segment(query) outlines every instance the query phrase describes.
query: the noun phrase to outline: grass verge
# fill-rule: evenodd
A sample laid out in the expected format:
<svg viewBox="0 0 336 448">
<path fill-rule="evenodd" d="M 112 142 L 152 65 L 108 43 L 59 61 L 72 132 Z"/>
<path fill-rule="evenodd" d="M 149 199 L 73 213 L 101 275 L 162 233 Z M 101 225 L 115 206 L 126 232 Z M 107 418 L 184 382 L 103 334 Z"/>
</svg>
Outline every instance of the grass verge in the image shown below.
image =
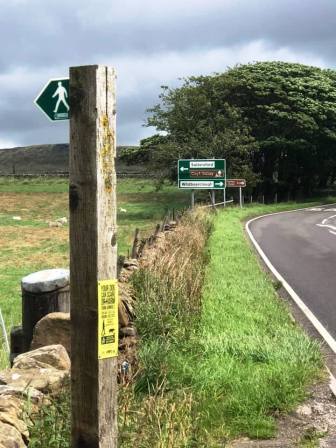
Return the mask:
<svg viewBox="0 0 336 448">
<path fill-rule="evenodd" d="M 258 438 L 268 438 L 274 434 L 275 427 L 274 416 L 282 412 L 287 412 L 305 397 L 305 388 L 320 372 L 322 361 L 318 344 L 310 340 L 291 319 L 285 303 L 278 299 L 271 280 L 258 264 L 254 253 L 246 239 L 241 221 L 252 212 L 259 215 L 270 208 L 258 207 L 251 210 L 232 210 L 228 213 L 222 213 L 216 218 L 214 231 L 209 242 L 211 260 L 207 268 L 203 293 L 203 309 L 201 323 L 202 358 L 198 360 L 189 380 L 195 388 L 205 388 L 200 409 L 202 413 L 207 409 L 207 423 L 216 426 L 231 437 L 240 434 L 244 434 Z M 216 406 L 212 405 L 216 397 Z"/>
</svg>

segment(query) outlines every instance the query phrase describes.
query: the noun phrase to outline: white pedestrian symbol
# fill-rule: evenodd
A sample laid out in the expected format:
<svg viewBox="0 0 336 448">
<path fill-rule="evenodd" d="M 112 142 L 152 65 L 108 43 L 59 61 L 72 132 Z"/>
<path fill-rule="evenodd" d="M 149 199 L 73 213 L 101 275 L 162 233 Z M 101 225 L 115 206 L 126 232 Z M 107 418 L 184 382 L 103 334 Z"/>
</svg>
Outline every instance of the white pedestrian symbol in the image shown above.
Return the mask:
<svg viewBox="0 0 336 448">
<path fill-rule="evenodd" d="M 58 99 L 54 110 L 54 113 L 57 113 L 60 105 L 62 102 L 68 111 L 69 111 L 69 106 L 66 100 L 66 99 L 68 96 L 67 90 L 66 89 L 62 84 L 62 82 L 58 82 L 58 86 L 55 92 L 52 97 L 53 98 L 57 97 L 58 95 Z"/>
</svg>

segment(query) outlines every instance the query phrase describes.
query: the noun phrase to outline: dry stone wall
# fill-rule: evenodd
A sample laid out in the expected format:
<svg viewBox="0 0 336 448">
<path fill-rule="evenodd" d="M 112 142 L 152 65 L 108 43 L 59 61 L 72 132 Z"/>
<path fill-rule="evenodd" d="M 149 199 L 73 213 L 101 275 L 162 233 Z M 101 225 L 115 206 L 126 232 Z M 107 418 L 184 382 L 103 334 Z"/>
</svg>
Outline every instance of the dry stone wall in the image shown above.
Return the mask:
<svg viewBox="0 0 336 448">
<path fill-rule="evenodd" d="M 20 355 L 14 361 L 13 367 L 0 372 L 0 448 L 24 448 L 28 445 L 29 439 L 29 433 L 27 425 L 27 418 L 26 411 L 29 404 L 33 411 L 37 412 L 38 408 L 47 402 L 49 397 L 58 393 L 68 381 L 70 373 L 70 359 L 67 352 L 63 346 L 58 344 L 43 347 Z"/>
</svg>

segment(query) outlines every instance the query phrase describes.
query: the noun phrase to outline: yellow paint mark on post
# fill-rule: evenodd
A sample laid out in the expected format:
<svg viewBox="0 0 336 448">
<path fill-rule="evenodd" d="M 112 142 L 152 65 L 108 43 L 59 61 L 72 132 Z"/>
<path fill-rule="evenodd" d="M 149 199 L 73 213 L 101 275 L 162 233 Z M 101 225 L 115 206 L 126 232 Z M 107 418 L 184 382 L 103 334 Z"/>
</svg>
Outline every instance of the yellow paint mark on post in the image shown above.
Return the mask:
<svg viewBox="0 0 336 448">
<path fill-rule="evenodd" d="M 103 128 L 102 137 L 102 146 L 100 150 L 100 155 L 102 159 L 102 172 L 104 179 L 105 189 L 109 194 L 115 186 L 115 178 L 113 175 L 115 160 L 114 135 L 110 128 L 108 116 L 105 113 L 101 118 L 102 130 Z"/>
<path fill-rule="evenodd" d="M 98 359 L 104 359 L 118 356 L 118 280 L 104 280 L 102 281 L 98 281 Z"/>
</svg>

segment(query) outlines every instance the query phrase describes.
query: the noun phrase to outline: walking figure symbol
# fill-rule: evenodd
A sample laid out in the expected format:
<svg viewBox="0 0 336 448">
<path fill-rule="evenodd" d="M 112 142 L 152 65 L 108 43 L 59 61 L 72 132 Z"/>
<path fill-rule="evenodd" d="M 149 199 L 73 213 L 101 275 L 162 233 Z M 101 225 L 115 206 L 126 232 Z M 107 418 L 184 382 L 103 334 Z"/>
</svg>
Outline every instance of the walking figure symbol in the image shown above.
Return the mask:
<svg viewBox="0 0 336 448">
<path fill-rule="evenodd" d="M 54 97 L 58 96 L 57 102 L 54 111 L 54 113 L 57 113 L 62 102 L 68 111 L 69 111 L 69 106 L 66 99 L 68 96 L 68 94 L 66 88 L 61 84 L 63 83 L 59 81 L 58 84 L 58 86 L 52 97 L 52 98 L 56 98 Z"/>
</svg>

